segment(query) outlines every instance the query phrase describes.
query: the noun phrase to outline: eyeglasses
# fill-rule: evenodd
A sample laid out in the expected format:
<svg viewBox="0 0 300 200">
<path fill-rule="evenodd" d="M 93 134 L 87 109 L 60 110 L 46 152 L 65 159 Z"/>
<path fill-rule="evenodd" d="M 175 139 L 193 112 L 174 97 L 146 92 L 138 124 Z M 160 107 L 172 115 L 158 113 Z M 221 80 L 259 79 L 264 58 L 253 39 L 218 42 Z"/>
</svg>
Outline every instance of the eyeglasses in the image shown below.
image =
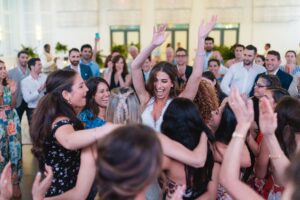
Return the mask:
<svg viewBox="0 0 300 200">
<path fill-rule="evenodd" d="M 259 88 L 268 87 L 268 86 L 260 84 L 261 83 L 255 83 L 255 86 Z"/>
<path fill-rule="evenodd" d="M 177 58 L 182 57 L 186 57 L 186 55 L 176 55 L 176 57 L 179 57 Z"/>
</svg>

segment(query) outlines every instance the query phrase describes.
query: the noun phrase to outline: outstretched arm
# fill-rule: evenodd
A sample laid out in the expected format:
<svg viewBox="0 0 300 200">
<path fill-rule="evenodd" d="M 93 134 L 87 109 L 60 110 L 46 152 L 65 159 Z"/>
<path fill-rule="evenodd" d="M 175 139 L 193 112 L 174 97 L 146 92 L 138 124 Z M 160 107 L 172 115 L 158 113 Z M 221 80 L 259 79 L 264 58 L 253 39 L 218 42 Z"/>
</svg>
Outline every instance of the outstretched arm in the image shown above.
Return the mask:
<svg viewBox="0 0 300 200">
<path fill-rule="evenodd" d="M 259 108 L 259 119 L 260 129 L 264 135 L 264 143 L 265 141 L 267 148 L 268 146 L 270 160 L 274 167 L 276 184 L 277 183 L 283 185 L 285 182 L 284 176 L 285 170 L 290 163 L 290 162 L 280 147 L 279 143 L 275 135 L 275 131 L 277 126 L 277 116 L 274 112 L 270 103 L 264 96 L 260 101 Z"/>
<path fill-rule="evenodd" d="M 149 93 L 146 91 L 144 79 L 143 80 L 142 68 L 141 68 L 143 64 L 154 49 L 164 43 L 164 42 L 168 36 L 165 31 L 166 31 L 167 25 L 162 25 L 158 27 L 159 28 L 154 27 L 152 42 L 146 48 L 142 50 L 140 54 L 136 57 L 132 63 L 131 67 L 131 71 L 133 84 L 140 101 L 142 106 L 143 106 L 149 101 L 150 97 Z"/>
<path fill-rule="evenodd" d="M 182 97 L 188 98 L 192 100 L 194 99 L 198 89 L 199 83 L 200 83 L 203 70 L 205 52 L 204 49 L 204 45 L 205 39 L 210 31 L 212 30 L 215 25 L 217 20 L 217 16 L 213 16 L 210 22 L 206 23 L 202 22 L 199 28 L 198 39 L 198 46 L 195 60 L 193 68 L 193 71 L 190 77 L 184 90 L 179 96 Z"/>
<path fill-rule="evenodd" d="M 74 130 L 73 126 L 68 124 L 60 127 L 55 133 L 55 136 L 57 140 L 63 147 L 67 149 L 72 150 L 80 149 L 86 147 L 95 142 L 109 133 L 114 129 L 120 126 L 118 125 L 117 125 L 109 123 L 105 123 L 105 125 L 96 128 L 77 131 Z M 55 121 L 59 121 L 67 118 L 59 118 Z"/>
<path fill-rule="evenodd" d="M 239 179 L 240 175 L 240 161 L 242 153 L 242 149 L 245 143 L 245 138 L 247 134 L 249 128 L 253 120 L 254 116 L 252 101 L 248 99 L 246 103 L 244 102 L 236 88 L 233 88 L 230 94 L 229 99 L 229 104 L 233 111 L 235 115 L 238 122 L 234 133 L 225 154 L 220 173 L 220 182 L 227 190 L 234 199 L 255 199 L 260 200 L 264 199 L 260 196 L 253 190 Z"/>
</svg>

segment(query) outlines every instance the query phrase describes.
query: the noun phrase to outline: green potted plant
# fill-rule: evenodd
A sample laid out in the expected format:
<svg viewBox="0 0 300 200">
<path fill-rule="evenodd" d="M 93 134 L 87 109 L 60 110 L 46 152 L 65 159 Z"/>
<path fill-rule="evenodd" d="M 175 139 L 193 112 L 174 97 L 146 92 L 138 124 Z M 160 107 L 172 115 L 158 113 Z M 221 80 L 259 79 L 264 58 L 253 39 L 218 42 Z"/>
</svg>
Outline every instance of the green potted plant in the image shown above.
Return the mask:
<svg viewBox="0 0 300 200">
<path fill-rule="evenodd" d="M 29 46 L 26 46 L 22 44 L 21 47 L 22 47 L 22 51 L 26 51 L 28 53 L 29 59 L 32 58 L 38 58 L 39 57 L 37 53 L 36 52 L 36 48 L 33 48 Z"/>
</svg>

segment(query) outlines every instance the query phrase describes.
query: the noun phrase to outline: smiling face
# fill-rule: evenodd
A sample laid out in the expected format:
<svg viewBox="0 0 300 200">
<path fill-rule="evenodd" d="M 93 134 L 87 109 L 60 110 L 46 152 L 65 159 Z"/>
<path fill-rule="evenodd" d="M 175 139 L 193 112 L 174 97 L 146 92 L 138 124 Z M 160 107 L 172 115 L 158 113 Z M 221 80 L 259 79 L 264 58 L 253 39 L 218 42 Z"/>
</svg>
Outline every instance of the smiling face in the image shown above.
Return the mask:
<svg viewBox="0 0 300 200">
<path fill-rule="evenodd" d="M 107 107 L 109 100 L 110 95 L 110 91 L 106 84 L 102 82 L 100 82 L 97 87 L 97 90 L 95 94 L 94 99 L 96 103 L 99 107 L 106 108 L 107 108 Z"/>
<path fill-rule="evenodd" d="M 281 62 L 277 57 L 277 56 L 271 54 L 267 54 L 265 63 L 267 71 L 270 73 L 272 73 L 276 71 L 278 69 Z"/>
<path fill-rule="evenodd" d="M 155 80 L 154 83 L 154 93 L 156 98 L 159 99 L 164 99 L 169 98 L 170 91 L 173 86 L 174 88 L 174 85 L 171 80 L 168 74 L 164 72 L 160 71 L 159 70 L 156 74 Z"/>
<path fill-rule="evenodd" d="M 220 67 L 216 61 L 209 61 L 208 70 L 212 72 L 215 76 L 216 77 L 218 77 Z"/>
<path fill-rule="evenodd" d="M 83 108 L 86 104 L 86 96 L 88 89 L 85 84 L 85 83 L 79 74 L 76 74 L 75 78 L 73 83 L 71 92 L 64 90 L 62 94 L 63 96 L 66 100 L 75 110 L 78 108 Z"/>
<path fill-rule="evenodd" d="M 7 78 L 7 72 L 6 67 L 4 63 L 0 62 L 0 79 L 1 81 Z"/>
<path fill-rule="evenodd" d="M 264 96 L 266 92 L 268 84 L 267 86 L 267 84 L 266 80 L 262 78 L 259 78 L 255 84 L 254 91 L 254 96 L 258 98 L 260 98 Z"/>
</svg>

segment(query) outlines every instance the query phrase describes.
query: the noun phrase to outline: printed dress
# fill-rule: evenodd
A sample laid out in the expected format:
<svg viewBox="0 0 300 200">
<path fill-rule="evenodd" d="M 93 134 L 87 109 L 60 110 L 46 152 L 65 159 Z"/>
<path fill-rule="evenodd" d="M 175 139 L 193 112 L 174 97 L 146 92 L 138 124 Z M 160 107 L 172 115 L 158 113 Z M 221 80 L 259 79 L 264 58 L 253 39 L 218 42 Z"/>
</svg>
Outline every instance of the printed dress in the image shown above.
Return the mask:
<svg viewBox="0 0 300 200">
<path fill-rule="evenodd" d="M 7 163 L 11 160 L 12 172 L 12 176 L 14 183 L 18 183 L 23 175 L 22 164 L 22 157 L 21 134 L 21 126 L 19 118 L 17 113 L 15 109 L 11 108 L 12 96 L 10 91 L 9 86 L 3 86 L 3 104 L 0 104 L 0 174 Z"/>
</svg>

